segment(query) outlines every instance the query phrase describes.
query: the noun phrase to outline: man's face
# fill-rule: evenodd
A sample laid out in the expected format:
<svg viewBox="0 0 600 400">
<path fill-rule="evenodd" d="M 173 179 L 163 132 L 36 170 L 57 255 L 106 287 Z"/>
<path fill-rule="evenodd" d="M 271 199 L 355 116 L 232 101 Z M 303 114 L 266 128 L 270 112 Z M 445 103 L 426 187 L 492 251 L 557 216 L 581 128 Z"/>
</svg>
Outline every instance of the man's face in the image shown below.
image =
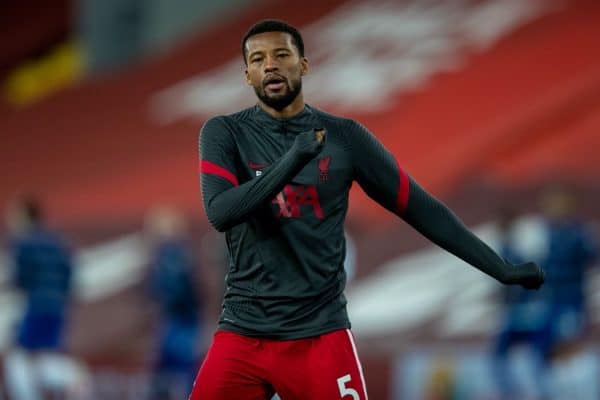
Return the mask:
<svg viewBox="0 0 600 400">
<path fill-rule="evenodd" d="M 253 87 L 258 98 L 269 107 L 279 111 L 283 109 L 291 103 L 301 91 L 302 83 L 302 76 L 308 72 L 308 62 L 306 58 L 300 56 L 290 34 L 282 32 L 267 32 L 251 36 L 246 42 L 246 59 L 247 67 L 245 71 L 247 83 Z"/>
</svg>

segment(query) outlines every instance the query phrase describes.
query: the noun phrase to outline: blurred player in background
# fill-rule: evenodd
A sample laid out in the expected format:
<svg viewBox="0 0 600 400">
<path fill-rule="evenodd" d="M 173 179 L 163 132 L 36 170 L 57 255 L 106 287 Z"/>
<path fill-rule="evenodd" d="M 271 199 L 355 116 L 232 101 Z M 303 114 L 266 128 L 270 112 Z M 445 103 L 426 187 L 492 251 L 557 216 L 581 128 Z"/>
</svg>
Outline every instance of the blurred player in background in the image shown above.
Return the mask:
<svg viewBox="0 0 600 400">
<path fill-rule="evenodd" d="M 570 345 L 577 343 L 581 338 L 587 322 L 585 283 L 586 272 L 592 265 L 597 255 L 597 245 L 588 226 L 581 220 L 577 212 L 577 199 L 574 191 L 565 186 L 553 186 L 546 191 L 542 198 L 542 210 L 546 218 L 547 240 L 547 252 L 543 264 L 547 273 L 547 285 L 543 292 L 548 292 L 552 305 L 553 328 L 552 332 L 554 340 L 555 352 L 562 353 L 570 353 Z"/>
<path fill-rule="evenodd" d="M 150 243 L 150 282 L 152 296 L 160 308 L 161 327 L 159 336 L 158 355 L 155 365 L 151 398 L 159 400 L 182 399 L 189 393 L 198 367 L 201 355 L 200 346 L 202 324 L 200 317 L 202 309 L 194 272 L 196 267 L 187 237 L 184 219 L 175 209 L 166 206 L 156 208 L 149 213 L 146 222 L 146 229 Z"/>
<path fill-rule="evenodd" d="M 547 392 L 546 379 L 549 361 L 551 345 L 551 336 L 548 331 L 547 326 L 550 314 L 550 303 L 543 289 L 539 291 L 527 291 L 520 287 L 508 286 L 502 288 L 502 300 L 504 308 L 504 313 L 499 332 L 495 338 L 493 347 L 494 367 L 494 372 L 496 376 L 497 389 L 503 399 L 526 398 L 526 394 L 519 387 L 514 367 L 512 350 L 518 346 L 525 347 L 530 351 L 534 375 L 534 387 L 528 388 L 528 391 L 540 395 Z M 503 209 L 498 211 L 498 226 L 500 234 L 499 254 L 506 260 L 514 264 L 522 263 L 525 258 L 519 242 L 521 239 L 517 230 L 518 217 L 513 210 Z"/>
<path fill-rule="evenodd" d="M 518 345 L 528 346 L 532 351 L 535 370 L 534 390 L 538 395 L 553 399 L 574 398 L 580 399 L 597 398 L 596 390 L 593 384 L 582 384 L 582 378 L 591 375 L 583 370 L 593 370 L 585 360 L 585 356 L 578 362 L 577 354 L 581 352 L 588 319 L 587 312 L 586 279 L 587 271 L 596 258 L 597 244 L 589 226 L 579 217 L 576 192 L 565 185 L 554 184 L 543 190 L 540 200 L 541 224 L 537 231 L 535 249 L 536 259 L 546 272 L 546 283 L 540 291 L 530 292 L 517 288 L 505 288 L 506 317 L 495 344 L 496 371 L 498 379 L 498 386 L 505 399 L 521 398 L 526 395 L 516 387 L 515 377 L 511 375 L 510 351 Z M 524 258 L 522 242 L 525 238 L 521 237 L 515 227 L 517 220 L 504 212 L 500 223 L 502 234 L 501 255 L 513 263 L 521 262 Z"/>
<path fill-rule="evenodd" d="M 545 221 L 546 251 L 542 264 L 547 273 L 547 284 L 541 292 L 546 297 L 550 307 L 548 324 L 546 330 L 551 342 L 554 365 L 559 366 L 568 377 L 560 387 L 556 386 L 557 379 L 551 379 L 552 393 L 554 399 L 575 398 L 579 399 L 598 398 L 597 388 L 594 395 L 579 393 L 587 385 L 582 385 L 580 378 L 585 374 L 586 367 L 579 367 L 576 358 L 581 349 L 588 322 L 586 287 L 586 274 L 597 258 L 598 250 L 597 240 L 592 233 L 591 227 L 581 219 L 578 213 L 578 198 L 574 189 L 565 185 L 552 185 L 545 190 L 541 199 L 541 207 Z M 564 366 L 568 366 L 568 371 L 564 371 Z"/>
<path fill-rule="evenodd" d="M 216 229 L 226 233 L 230 265 L 219 328 L 197 377 L 191 400 L 267 400 L 277 391 L 282 400 L 302 399 L 321 400 L 329 399 L 366 400 L 367 393 L 346 310 L 344 258 L 345 254 L 344 226 L 350 186 L 356 180 L 369 196 L 435 243 L 503 283 L 538 288 L 543 282 L 543 271 L 533 263 L 516 266 L 506 262 L 467 229 L 447 207 L 426 192 L 399 166 L 394 157 L 367 129 L 354 121 L 326 113 L 304 103 L 301 78 L 310 71 L 302 37 L 294 27 L 280 21 L 268 20 L 254 25 L 241 41 L 246 80 L 258 96 L 258 104 L 234 114 L 212 118 L 203 126 L 200 138 L 201 182 L 204 207 L 209 220 Z"/>
<path fill-rule="evenodd" d="M 10 399 L 17 400 L 62 399 L 66 398 L 64 377 L 61 377 L 59 354 L 63 352 L 63 340 L 71 294 L 72 262 L 70 252 L 60 236 L 45 226 L 42 205 L 34 198 L 29 198 L 15 203 L 8 213 L 7 218 L 10 237 L 10 249 L 14 266 L 14 284 L 22 292 L 25 302 L 25 311 L 17 331 L 14 350 L 7 356 L 4 372 Z"/>
</svg>

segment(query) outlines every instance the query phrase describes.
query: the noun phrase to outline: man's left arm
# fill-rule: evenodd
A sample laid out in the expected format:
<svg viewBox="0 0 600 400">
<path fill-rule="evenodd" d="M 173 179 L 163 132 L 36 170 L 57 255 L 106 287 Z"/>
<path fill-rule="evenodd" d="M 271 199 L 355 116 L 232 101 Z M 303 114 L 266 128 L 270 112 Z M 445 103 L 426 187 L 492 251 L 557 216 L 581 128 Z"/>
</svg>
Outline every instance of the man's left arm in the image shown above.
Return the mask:
<svg viewBox="0 0 600 400">
<path fill-rule="evenodd" d="M 539 288 L 544 281 L 544 272 L 534 263 L 514 265 L 507 262 L 468 229 L 456 215 L 443 203 L 428 193 L 398 165 L 393 155 L 365 128 L 356 123 L 350 134 L 355 178 L 368 195 L 380 204 L 403 219 L 415 229 L 434 243 L 499 281 L 505 284 L 519 284 L 527 288 Z"/>
</svg>

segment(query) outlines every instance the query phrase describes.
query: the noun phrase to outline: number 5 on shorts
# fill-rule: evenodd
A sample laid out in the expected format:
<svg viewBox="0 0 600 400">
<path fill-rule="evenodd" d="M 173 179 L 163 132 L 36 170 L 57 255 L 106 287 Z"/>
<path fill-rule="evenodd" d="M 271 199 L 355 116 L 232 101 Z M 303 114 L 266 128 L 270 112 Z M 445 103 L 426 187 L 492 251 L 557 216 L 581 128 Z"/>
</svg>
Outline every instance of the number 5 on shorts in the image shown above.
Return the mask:
<svg viewBox="0 0 600 400">
<path fill-rule="evenodd" d="M 342 400 L 346 396 L 351 396 L 353 400 L 360 400 L 359 394 L 356 390 L 352 388 L 346 387 L 346 383 L 351 381 L 351 377 L 349 373 L 337 379 L 338 386 Z"/>
</svg>

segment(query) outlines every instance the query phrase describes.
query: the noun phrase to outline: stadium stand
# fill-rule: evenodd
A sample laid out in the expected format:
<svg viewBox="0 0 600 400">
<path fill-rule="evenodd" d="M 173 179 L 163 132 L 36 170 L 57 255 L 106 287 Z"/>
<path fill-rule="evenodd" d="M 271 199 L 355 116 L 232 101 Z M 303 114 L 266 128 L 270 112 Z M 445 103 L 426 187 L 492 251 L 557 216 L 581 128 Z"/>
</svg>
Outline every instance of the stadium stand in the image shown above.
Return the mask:
<svg viewBox="0 0 600 400">
<path fill-rule="evenodd" d="M 566 181 L 578 187 L 583 195 L 581 212 L 588 220 L 600 219 L 600 159 L 596 154 L 600 146 L 600 2 L 592 0 L 546 1 L 495 0 L 458 2 L 328 1 L 285 2 L 269 0 L 226 18 L 176 48 L 102 78 L 89 79 L 18 110 L 0 102 L 1 168 L 0 210 L 18 193 L 38 192 L 45 201 L 52 221 L 77 239 L 79 267 L 76 280 L 78 299 L 69 336 L 71 352 L 91 366 L 100 388 L 113 370 L 122 371 L 123 386 L 134 386 L 143 378 L 142 369 L 147 366 L 153 316 L 136 297 L 146 264 L 141 235 L 141 217 L 156 203 L 170 203 L 184 211 L 193 225 L 195 239 L 199 242 L 209 229 L 202 212 L 198 185 L 197 136 L 200 126 L 210 115 L 232 112 L 253 102 L 252 92 L 243 84 L 239 42 L 247 27 L 258 19 L 276 16 L 302 28 L 313 73 L 304 79 L 308 103 L 357 119 L 370 128 L 422 185 L 450 204 L 465 221 L 492 244 L 498 239 L 491 222 L 497 209 L 507 203 L 524 214 L 535 211 L 538 191 L 552 181 Z M 431 349 L 463 346 L 475 366 L 497 319 L 496 284 L 456 260 L 424 245 L 424 241 L 353 187 L 350 218 L 357 257 L 357 277 L 347 295 L 372 399 L 409 399 L 400 366 L 414 366 Z M 12 311 L 0 313 L 0 344 L 6 344 L 21 303 L 8 286 L 8 259 L 0 256 L 0 308 Z M 600 315 L 600 278 L 595 274 L 589 284 L 595 317 Z M 594 349 L 600 339 L 600 318 L 591 320 L 590 345 Z M 528 229 L 535 229 L 535 217 L 526 218 Z M 217 290 L 216 277 L 207 292 Z M 426 282 L 432 289 L 418 290 Z"/>
</svg>

